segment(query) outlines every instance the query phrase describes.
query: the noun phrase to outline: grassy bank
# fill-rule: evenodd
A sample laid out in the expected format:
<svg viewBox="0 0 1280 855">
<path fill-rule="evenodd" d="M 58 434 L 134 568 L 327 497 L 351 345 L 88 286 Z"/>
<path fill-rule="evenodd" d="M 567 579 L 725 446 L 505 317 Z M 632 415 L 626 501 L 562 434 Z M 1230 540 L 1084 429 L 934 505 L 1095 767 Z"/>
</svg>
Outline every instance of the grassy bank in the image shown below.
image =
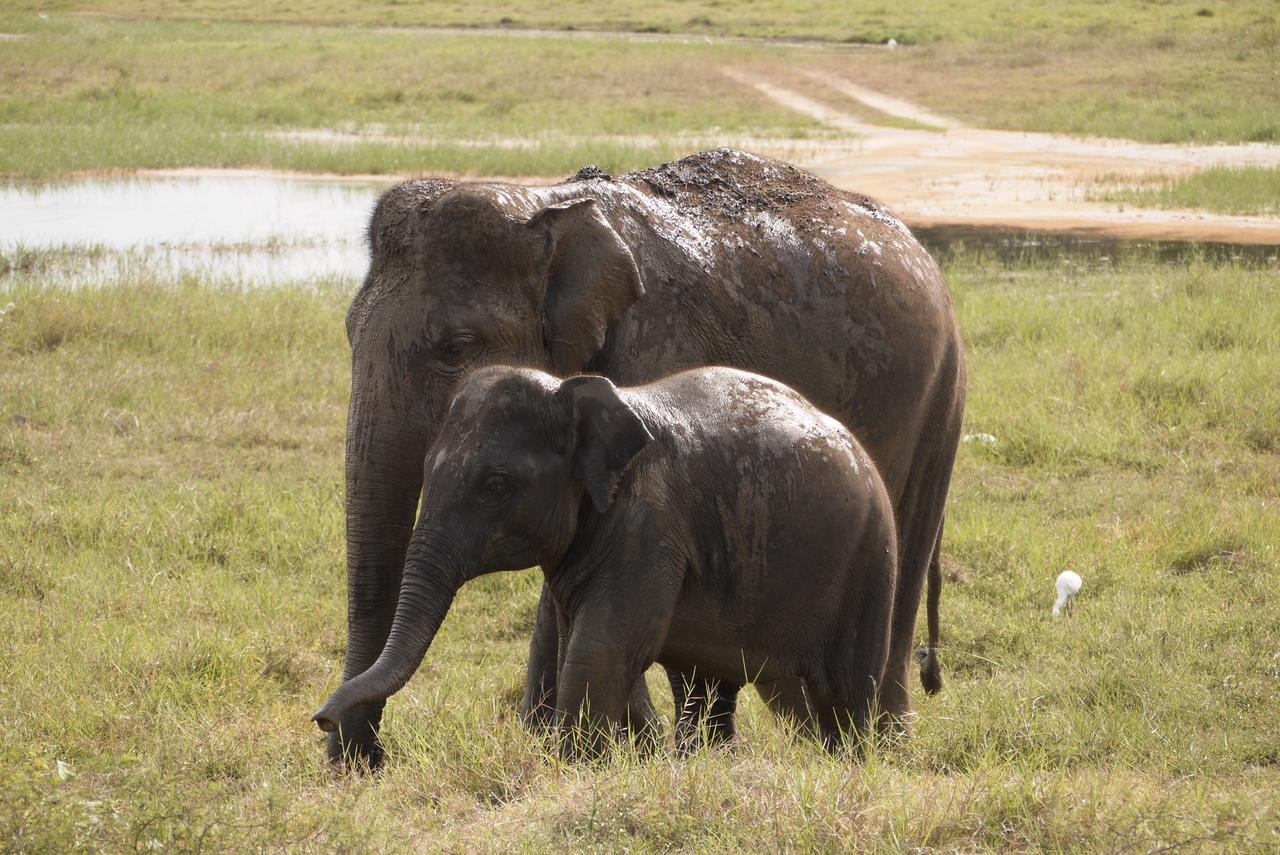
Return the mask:
<svg viewBox="0 0 1280 855">
<path fill-rule="evenodd" d="M 1095 198 L 1105 201 L 1126 203 L 1141 207 L 1200 209 L 1232 214 L 1271 216 L 1280 215 L 1280 169 L 1250 168 L 1214 168 L 1192 175 L 1174 178 L 1154 178 L 1136 183 L 1118 176 L 1115 182 L 1121 186 L 1103 189 L 1094 194 Z"/>
<path fill-rule="evenodd" d="M 950 270 L 972 359 L 968 431 L 994 434 L 996 444 L 963 446 L 949 519 L 944 607 L 946 690 L 920 702 L 916 739 L 859 766 L 832 760 L 782 732 L 754 697 L 744 700 L 743 748 L 734 755 L 624 760 L 616 767 L 563 767 L 545 755 L 512 717 L 538 583 L 533 573 L 492 576 L 465 589 L 416 679 L 389 706 L 390 768 L 375 780 L 333 780 L 323 765 L 321 736 L 306 719 L 338 679 L 344 635 L 341 466 L 348 361 L 341 323 L 352 282 L 247 292 L 211 285 L 155 286 L 144 273 L 110 291 L 33 291 L 18 279 L 0 289 L 0 356 L 0 719 L 0 839 L 16 850 L 173 847 L 387 850 L 580 848 L 711 851 L 884 848 L 1149 850 L 1163 846 L 1266 851 L 1279 846 L 1280 696 L 1280 513 L 1280 351 L 1273 271 L 1207 266 L 1086 273 L 1053 266 L 1007 270 L 961 259 Z M 1086 588 L 1068 619 L 1049 620 L 1053 578 L 1065 567 L 1081 572 Z"/>
</svg>

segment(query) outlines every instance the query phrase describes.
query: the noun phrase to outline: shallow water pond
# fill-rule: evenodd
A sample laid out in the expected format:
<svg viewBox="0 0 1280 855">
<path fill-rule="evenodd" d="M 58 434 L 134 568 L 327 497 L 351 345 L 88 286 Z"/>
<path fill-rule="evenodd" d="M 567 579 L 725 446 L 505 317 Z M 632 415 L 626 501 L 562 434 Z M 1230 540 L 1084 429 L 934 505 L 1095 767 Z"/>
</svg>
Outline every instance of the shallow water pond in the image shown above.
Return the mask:
<svg viewBox="0 0 1280 855">
<path fill-rule="evenodd" d="M 1280 259 L 1280 246 L 1207 242 L 1132 240 L 1107 237 L 1048 233 L 1025 230 L 989 229 L 967 226 L 939 226 L 914 230 L 916 235 L 942 265 L 968 263 L 1016 267 L 1061 265 L 1099 269 L 1138 266 L 1181 266 L 1196 262 L 1250 266 L 1275 266 Z"/>
<path fill-rule="evenodd" d="M 196 173 L 177 175 L 87 179 L 51 184 L 0 184 L 0 283 L 18 276 L 35 283 L 105 286 L 127 279 L 147 277 L 164 281 L 186 277 L 256 286 L 324 279 L 360 280 L 367 268 L 364 228 L 377 195 L 393 182 L 248 173 Z M 1185 264 L 1193 260 L 1275 266 L 1280 247 L 1136 241 L 951 227 L 920 229 L 916 233 L 944 265 L 954 263 L 1104 267 L 1139 264 Z"/>
<path fill-rule="evenodd" d="M 0 185 L 0 253 L 45 254 L 40 264 L 26 271 L 32 278 L 80 284 L 108 284 L 135 271 L 170 279 L 189 275 L 261 285 L 321 278 L 362 277 L 368 261 L 363 233 L 376 196 L 391 183 L 248 174 L 199 175 L 87 179 L 64 183 Z"/>
</svg>

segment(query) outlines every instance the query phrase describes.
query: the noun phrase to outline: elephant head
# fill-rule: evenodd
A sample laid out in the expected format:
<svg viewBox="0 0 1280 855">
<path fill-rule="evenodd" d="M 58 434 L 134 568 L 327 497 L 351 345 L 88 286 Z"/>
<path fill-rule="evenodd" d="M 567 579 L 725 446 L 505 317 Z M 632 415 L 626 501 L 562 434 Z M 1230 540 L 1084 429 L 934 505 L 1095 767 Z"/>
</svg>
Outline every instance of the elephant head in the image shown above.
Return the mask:
<svg viewBox="0 0 1280 855">
<path fill-rule="evenodd" d="M 614 489 L 630 462 L 653 439 L 638 414 L 622 400 L 613 384 L 601 376 L 577 376 L 562 382 L 537 370 L 495 367 L 475 371 L 463 383 L 424 462 L 424 503 L 410 542 L 393 623 L 385 646 L 372 666 L 341 685 L 313 718 L 323 731 L 336 732 L 354 709 L 380 703 L 403 686 L 418 667 L 462 583 L 478 575 L 540 564 L 554 567 L 567 552 L 575 534 L 584 500 L 599 513 L 608 509 Z"/>
<path fill-rule="evenodd" d="M 435 180 L 408 182 L 388 191 L 378 203 L 369 227 L 371 266 L 346 320 L 352 352 L 352 380 L 346 454 L 349 635 L 344 675 L 348 679 L 366 670 L 383 649 L 391 623 L 421 483 L 420 461 L 457 386 L 470 371 L 487 364 L 506 363 L 546 368 L 564 374 L 583 369 L 603 345 L 607 327 L 643 294 L 635 259 L 593 198 L 536 197 L 532 191 L 501 185 L 459 185 Z M 353 710 L 342 741 L 330 740 L 330 758 L 353 754 L 377 761 L 376 729 L 381 706 Z"/>
</svg>

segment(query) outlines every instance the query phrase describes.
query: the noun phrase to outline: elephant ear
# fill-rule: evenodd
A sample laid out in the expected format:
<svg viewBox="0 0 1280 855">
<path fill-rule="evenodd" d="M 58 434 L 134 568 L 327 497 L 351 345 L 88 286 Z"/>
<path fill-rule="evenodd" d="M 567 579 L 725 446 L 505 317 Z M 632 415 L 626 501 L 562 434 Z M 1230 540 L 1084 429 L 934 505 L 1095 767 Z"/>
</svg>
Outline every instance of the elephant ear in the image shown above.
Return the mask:
<svg viewBox="0 0 1280 855">
<path fill-rule="evenodd" d="M 554 370 L 563 375 L 584 370 L 592 358 L 603 348 L 609 325 L 621 317 L 630 306 L 644 294 L 635 258 L 620 236 L 601 214 L 594 198 L 577 198 L 543 208 L 527 221 L 527 228 L 542 233 L 541 253 L 546 282 L 543 315 L 544 337 Z"/>
<path fill-rule="evenodd" d="M 598 512 L 603 513 L 609 509 L 615 488 L 632 461 L 654 438 L 637 414 L 620 396 L 616 387 L 605 377 L 591 375 L 568 378 L 561 385 L 557 394 L 572 409 L 575 437 L 573 456 L 574 477 L 583 484 Z"/>
</svg>

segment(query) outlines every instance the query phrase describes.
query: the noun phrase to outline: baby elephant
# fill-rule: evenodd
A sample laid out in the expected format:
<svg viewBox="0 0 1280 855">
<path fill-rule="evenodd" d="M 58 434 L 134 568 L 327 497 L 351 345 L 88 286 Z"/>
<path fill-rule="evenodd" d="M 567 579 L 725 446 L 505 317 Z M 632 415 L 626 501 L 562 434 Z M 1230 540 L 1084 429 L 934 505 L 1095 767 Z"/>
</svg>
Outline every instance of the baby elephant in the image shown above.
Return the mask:
<svg viewBox="0 0 1280 855">
<path fill-rule="evenodd" d="M 567 754 L 591 751 L 623 725 L 641 733 L 653 724 L 628 701 L 635 680 L 654 662 L 707 684 L 735 689 L 752 681 L 777 713 L 794 717 L 833 749 L 850 730 L 867 734 L 876 690 L 885 669 L 896 572 L 895 526 L 890 502 L 874 464 L 848 431 L 786 386 L 757 375 L 726 368 L 693 369 L 645 386 L 619 389 L 603 376 L 575 376 L 563 381 L 528 368 L 492 367 L 472 373 L 455 397 L 425 464 L 423 509 L 412 536 L 392 631 L 376 664 L 338 688 L 313 719 L 331 732 L 350 706 L 383 700 L 400 689 L 417 669 L 461 584 L 481 574 L 541 565 L 556 604 L 561 630 L 559 689 L 555 704 Z"/>
</svg>

